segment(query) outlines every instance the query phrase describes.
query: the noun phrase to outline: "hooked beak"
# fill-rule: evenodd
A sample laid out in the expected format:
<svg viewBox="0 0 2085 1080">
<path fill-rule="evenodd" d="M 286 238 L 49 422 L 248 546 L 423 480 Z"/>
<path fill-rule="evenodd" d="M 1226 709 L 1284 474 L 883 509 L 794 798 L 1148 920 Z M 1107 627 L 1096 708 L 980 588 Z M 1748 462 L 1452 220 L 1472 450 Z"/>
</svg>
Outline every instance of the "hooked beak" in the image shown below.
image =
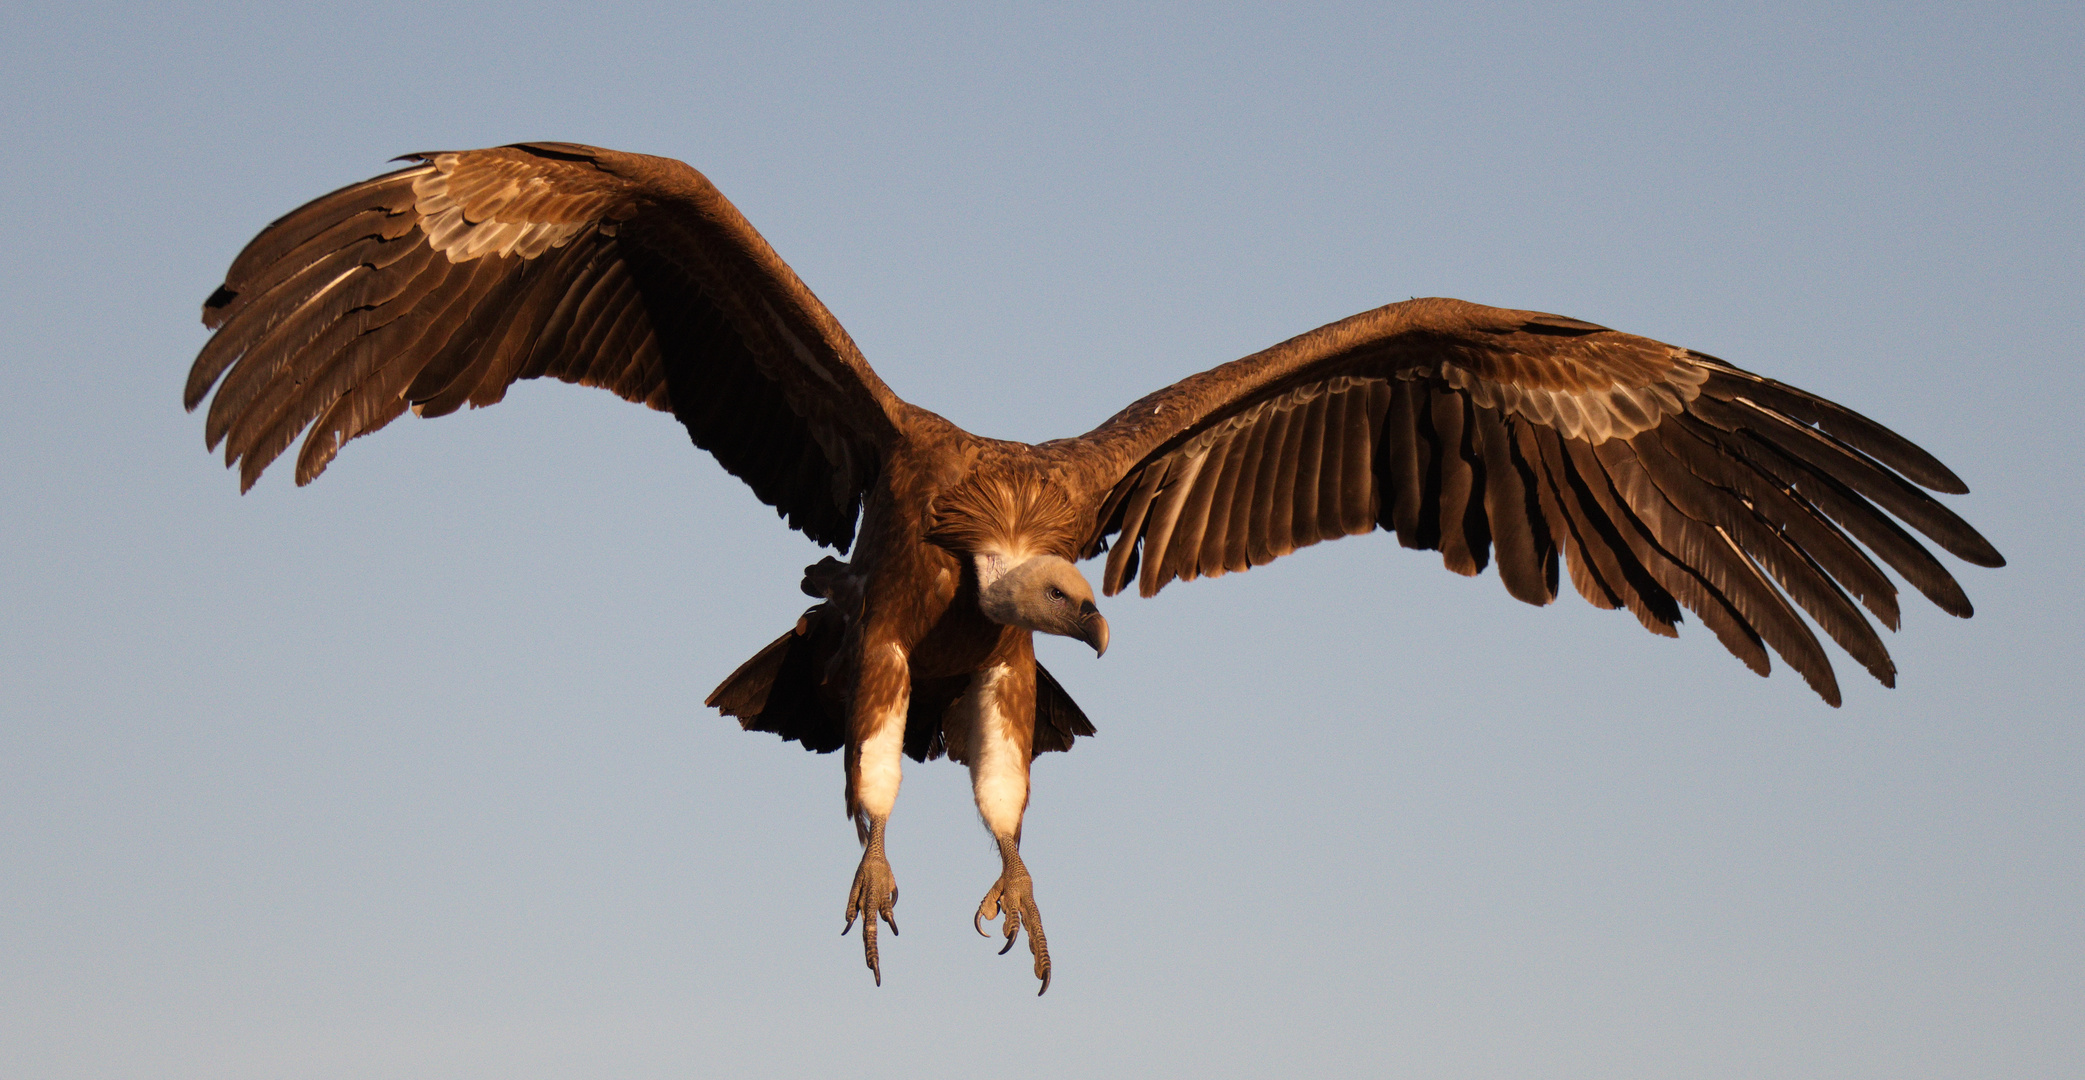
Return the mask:
<svg viewBox="0 0 2085 1080">
<path fill-rule="evenodd" d="M 1104 616 L 1103 618 L 1089 601 L 1081 615 L 1079 640 L 1083 641 L 1093 648 L 1098 658 L 1105 653 L 1109 642 L 1109 628 Z"/>
</svg>

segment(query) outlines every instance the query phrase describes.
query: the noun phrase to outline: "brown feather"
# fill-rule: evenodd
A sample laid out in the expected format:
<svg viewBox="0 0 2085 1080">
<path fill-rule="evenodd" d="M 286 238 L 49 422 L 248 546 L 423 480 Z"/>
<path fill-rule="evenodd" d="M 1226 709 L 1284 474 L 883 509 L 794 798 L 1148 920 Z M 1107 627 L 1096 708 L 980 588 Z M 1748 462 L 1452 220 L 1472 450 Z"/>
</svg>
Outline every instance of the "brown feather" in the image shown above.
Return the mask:
<svg viewBox="0 0 2085 1080">
<path fill-rule="evenodd" d="M 1243 435 L 1236 486 L 1234 490 L 1225 539 L 1223 565 L 1227 571 L 1242 572 L 1257 564 L 1252 557 L 1255 545 L 1253 534 L 1256 527 L 1263 531 L 1264 509 L 1261 504 L 1266 492 L 1260 485 L 1261 475 L 1270 471 L 1270 455 L 1267 450 L 1267 443 L 1277 432 L 1282 411 L 1276 401 L 1264 409 Z M 1260 564 L 1266 561 L 1263 539 L 1258 546 Z"/>
<path fill-rule="evenodd" d="M 1747 399 L 1821 429 L 1927 488 L 1950 494 L 1966 494 L 1969 490 L 1959 477 L 1927 452 L 1891 430 L 1846 407 L 1742 369 L 1697 352 L 1694 357 L 1717 371 L 1703 386 L 1703 392 L 1727 403 Z"/>
<path fill-rule="evenodd" d="M 1867 501 L 1833 477 L 1796 458 L 1784 455 L 1770 443 L 1749 440 L 1742 448 L 1746 458 L 1795 493 L 1809 501 L 1877 555 L 1944 611 L 1966 619 L 1972 611 L 1969 601 L 1954 578 L 1917 540 Z M 1741 439 L 1705 423 L 1688 429 L 1702 438 Z"/>
<path fill-rule="evenodd" d="M 1346 402 L 1344 422 L 1338 430 L 1342 437 L 1340 495 L 1341 533 L 1336 535 L 1358 535 L 1374 530 L 1377 494 L 1372 467 L 1375 431 L 1379 428 L 1380 410 L 1377 403 L 1364 386 L 1351 388 L 1340 395 Z"/>
<path fill-rule="evenodd" d="M 1525 602 L 1541 605 L 1554 600 L 1554 585 L 1543 565 L 1544 557 L 1554 558 L 1539 512 L 1529 508 L 1530 498 L 1512 453 L 1509 436 L 1495 409 L 1473 409 L 1473 440 L 1482 458 L 1484 479 L 1482 509 L 1495 543 L 1500 579 L 1511 595 Z"/>
<path fill-rule="evenodd" d="M 1715 490 L 1669 455 L 1655 433 L 1647 433 L 1627 443 L 1645 478 L 1674 507 L 1691 521 L 1719 530 L 1724 541 L 1769 575 L 1787 597 L 1800 605 L 1832 638 L 1885 685 L 1893 685 L 1895 668 L 1877 634 L 1848 599 L 1802 551 L 1792 546 L 1781 533 L 1765 526 L 1737 500 L 1717 497 Z"/>
<path fill-rule="evenodd" d="M 1539 440 L 1545 436 L 1553 442 L 1556 433 L 1546 428 L 1539 431 L 1528 421 L 1516 417 L 1513 422 L 1517 451 L 1536 477 L 1532 486 L 1553 535 L 1563 542 L 1573 585 L 1588 602 L 1601 609 L 1611 610 L 1624 607 L 1623 585 L 1609 584 L 1625 582 L 1612 551 L 1585 520 L 1579 497 L 1567 478 L 1551 470 L 1560 468 L 1558 451 L 1551 450 L 1547 459 Z M 1644 620 L 1645 627 L 1665 636 L 1675 635 L 1671 620 Z"/>
<path fill-rule="evenodd" d="M 1280 438 L 1269 442 L 1269 466 L 1261 478 L 1261 487 L 1270 493 L 1263 500 L 1263 543 L 1255 557 L 1256 565 L 1291 552 L 1298 546 L 1295 540 L 1296 502 L 1305 430 L 1309 421 L 1309 401 L 1292 404 L 1282 412 Z"/>
<path fill-rule="evenodd" d="M 1482 570 L 1486 560 L 1477 552 L 1471 550 L 1463 524 L 1474 484 L 1474 476 L 1464 452 L 1464 429 L 1466 398 L 1451 390 L 1437 387 L 1431 398 L 1431 421 L 1440 442 L 1435 464 L 1439 477 L 1438 535 L 1443 564 L 1452 571 L 1467 576 L 1473 576 Z"/>
<path fill-rule="evenodd" d="M 1629 443 L 1612 439 L 1590 449 L 1590 454 L 1604 470 L 1613 490 L 1668 557 L 1668 564 L 1699 579 L 1732 607 L 1757 636 L 1789 662 L 1829 704 L 1838 705 L 1840 696 L 1830 664 L 1815 636 L 1768 579 L 1727 535 L 1690 517 L 1672 503 L 1653 485 Z M 1685 603 L 1689 593 L 1673 590 Z"/>
<path fill-rule="evenodd" d="M 1385 526 L 1395 530 L 1401 546 L 1421 550 L 1428 546 L 1421 538 L 1421 505 L 1428 486 L 1426 477 L 1431 468 L 1430 455 L 1422 453 L 1420 446 L 1420 426 L 1414 406 L 1425 392 L 1423 385 L 1407 380 L 1394 382 L 1392 403 L 1386 415 L 1384 439 L 1379 450 L 1377 467 L 1384 496 Z"/>
<path fill-rule="evenodd" d="M 1320 526 L 1320 501 L 1323 470 L 1325 466 L 1328 395 L 1317 394 L 1304 404 L 1301 415 L 1294 426 L 1300 435 L 1296 456 L 1296 468 L 1293 478 L 1291 523 L 1288 537 L 1295 548 L 1317 543 L 1324 535 Z"/>
<path fill-rule="evenodd" d="M 1202 490 L 1198 482 L 1200 473 L 1206 469 L 1208 454 L 1204 452 L 1185 460 L 1185 473 L 1176 479 L 1169 475 L 1166 488 L 1161 492 L 1147 534 L 1150 549 L 1145 556 L 1139 580 L 1139 594 L 1146 597 L 1153 596 L 1168 582 L 1178 576 L 1178 552 L 1187 545 L 1173 543 L 1181 519 Z M 1206 514 L 1206 502 L 1201 511 Z"/>
<path fill-rule="evenodd" d="M 1690 412 L 1725 430 L 1748 430 L 1788 454 L 1806 462 L 1915 527 L 1951 553 L 1978 566 L 2001 566 L 2005 560 L 1973 528 L 1938 502 L 1852 448 L 1843 445 L 1824 432 L 1760 409 L 1749 409 L 1703 397 L 1690 406 Z"/>
<path fill-rule="evenodd" d="M 1813 505 L 1790 492 L 1752 465 L 1741 464 L 1724 453 L 1716 444 L 1704 440 L 1691 426 L 1677 423 L 1660 428 L 1657 434 L 1665 450 L 1703 481 L 1720 488 L 1742 503 L 1769 528 L 1785 534 L 1792 549 L 1816 561 L 1839 585 L 1860 599 L 1887 627 L 1896 630 L 1900 617 L 1895 587 L 1877 565 Z"/>
</svg>

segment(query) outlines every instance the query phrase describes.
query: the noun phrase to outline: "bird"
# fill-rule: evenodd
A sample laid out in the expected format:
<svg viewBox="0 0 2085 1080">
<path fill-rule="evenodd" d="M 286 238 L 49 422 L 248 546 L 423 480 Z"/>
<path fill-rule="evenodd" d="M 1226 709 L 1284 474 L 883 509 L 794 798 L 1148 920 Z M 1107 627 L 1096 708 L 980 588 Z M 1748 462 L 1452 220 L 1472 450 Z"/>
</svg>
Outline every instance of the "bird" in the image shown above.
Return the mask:
<svg viewBox="0 0 2085 1080">
<path fill-rule="evenodd" d="M 516 381 L 545 377 L 601 388 L 679 419 L 692 439 L 799 533 L 837 553 L 806 569 L 800 589 L 820 602 L 726 678 L 705 704 L 816 752 L 843 751 L 844 806 L 863 851 L 844 904 L 844 935 L 860 920 L 864 961 L 880 987 L 879 919 L 895 936 L 897 888 L 884 845 L 906 758 L 962 763 L 1001 865 L 972 922 L 998 922 L 1005 955 L 1025 933 L 1041 995 L 1053 970 L 1032 877 L 1019 854 L 1032 760 L 1097 730 L 1035 656 L 1034 634 L 1062 635 L 1105 654 L 1110 628 L 1078 563 L 1096 557 L 1102 596 L 1244 571 L 1315 543 L 1382 530 L 1467 577 L 1493 566 L 1510 596 L 1542 606 L 1569 586 L 1596 608 L 1626 611 L 1651 633 L 1671 637 L 1690 611 L 1731 654 L 1763 676 L 1775 652 L 1829 705 L 1842 695 L 1815 626 L 1886 687 L 1896 668 L 1872 622 L 1899 628 L 1896 575 L 1952 616 L 1972 615 L 1965 591 L 1917 535 L 1973 566 L 2002 567 L 1999 551 L 1930 493 L 1967 494 L 1967 486 L 1929 452 L 1854 410 L 1709 355 L 1569 317 L 1438 298 L 1410 298 L 1345 318 L 1151 392 L 1083 435 L 1030 444 L 978 436 L 894 394 L 825 306 L 706 177 L 681 161 L 563 142 L 528 142 L 478 150 L 405 154 L 402 167 L 313 200 L 268 225 L 238 255 L 202 310 L 211 335 L 192 364 L 183 396 L 245 490 L 302 435 L 293 473 L 299 487 L 320 475 L 344 445 L 411 411 L 424 418 L 497 403 Z"/>
</svg>

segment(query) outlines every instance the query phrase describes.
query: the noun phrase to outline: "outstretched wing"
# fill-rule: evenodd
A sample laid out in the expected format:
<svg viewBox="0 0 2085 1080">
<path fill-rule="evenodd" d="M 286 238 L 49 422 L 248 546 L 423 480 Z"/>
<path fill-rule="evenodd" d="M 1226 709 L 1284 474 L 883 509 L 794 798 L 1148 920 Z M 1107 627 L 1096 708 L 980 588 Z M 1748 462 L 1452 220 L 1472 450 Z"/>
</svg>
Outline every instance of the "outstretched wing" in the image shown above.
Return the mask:
<svg viewBox="0 0 2085 1080">
<path fill-rule="evenodd" d="M 628 400 L 675 413 L 695 440 L 810 538 L 844 550 L 851 542 L 860 501 L 894 436 L 899 404 L 828 311 L 707 179 L 681 162 L 563 143 L 531 143 L 485 150 L 408 155 L 419 164 L 328 194 L 281 218 L 249 243 L 203 308 L 204 323 L 216 331 L 193 365 L 183 399 L 191 411 L 216 387 L 205 422 L 207 443 L 240 468 L 243 491 L 309 427 L 295 469 L 300 486 L 316 477 L 346 441 L 383 427 L 409 407 L 425 417 L 497 402 L 515 380 L 546 376 L 611 390 Z"/>
<path fill-rule="evenodd" d="M 1771 646 L 1831 705 L 1841 700 L 1831 665 L 1797 606 L 1887 686 L 1895 668 L 1878 635 L 1848 593 L 1892 630 L 1900 622 L 1894 585 L 1869 556 L 1871 551 L 1947 612 L 1967 618 L 1972 607 L 1953 577 L 1892 515 L 1971 564 L 1999 566 L 2003 557 L 1971 527 L 1920 489 L 1964 494 L 1966 486 L 1933 457 L 1870 419 L 1818 397 L 1698 353 L 1563 317 L 1424 298 L 1363 313 L 1182 381 L 1139 401 L 1070 446 L 1097 497 L 1084 555 L 1108 550 L 1103 589 L 1113 595 L 1134 576 L 1147 597 L 1171 581 L 1244 570 L 1318 541 L 1390 528 L 1406 547 L 1439 550 L 1450 570 L 1474 576 L 1494 558 L 1511 595 L 1538 605 L 1556 597 L 1562 561 L 1579 593 L 1599 608 L 1628 608 L 1650 631 L 1672 637 L 1684 607 L 1695 612 L 1731 652 L 1764 675 Z"/>
</svg>

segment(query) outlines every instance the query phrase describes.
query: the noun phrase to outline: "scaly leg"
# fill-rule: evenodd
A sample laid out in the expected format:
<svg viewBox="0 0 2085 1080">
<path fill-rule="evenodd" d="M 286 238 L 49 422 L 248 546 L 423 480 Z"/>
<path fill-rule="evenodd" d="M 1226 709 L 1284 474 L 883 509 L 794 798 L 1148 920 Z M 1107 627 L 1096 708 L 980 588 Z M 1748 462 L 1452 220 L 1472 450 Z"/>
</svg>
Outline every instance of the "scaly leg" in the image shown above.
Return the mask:
<svg viewBox="0 0 2085 1080">
<path fill-rule="evenodd" d="M 877 942 L 879 916 L 887 923 L 893 936 L 899 934 L 893 911 L 898 895 L 891 869 L 884 853 L 885 817 L 874 817 L 869 820 L 867 845 L 850 890 L 843 936 L 850 932 L 858 915 L 863 916 L 863 940 L 866 962 L 880 987 L 880 966 Z"/>
<path fill-rule="evenodd" d="M 1002 874 L 985 896 L 974 919 L 974 926 L 980 935 L 989 937 L 981 923 L 1000 917 L 1003 908 L 1005 944 L 1000 951 L 1001 956 L 1012 949 L 1020 931 L 1025 927 L 1034 961 L 1034 973 L 1041 982 L 1038 996 L 1047 991 L 1051 977 L 1051 962 L 1038 907 L 1034 899 L 1032 880 L 1018 854 L 1018 841 L 1009 836 L 997 837 L 1002 863 Z"/>
</svg>

